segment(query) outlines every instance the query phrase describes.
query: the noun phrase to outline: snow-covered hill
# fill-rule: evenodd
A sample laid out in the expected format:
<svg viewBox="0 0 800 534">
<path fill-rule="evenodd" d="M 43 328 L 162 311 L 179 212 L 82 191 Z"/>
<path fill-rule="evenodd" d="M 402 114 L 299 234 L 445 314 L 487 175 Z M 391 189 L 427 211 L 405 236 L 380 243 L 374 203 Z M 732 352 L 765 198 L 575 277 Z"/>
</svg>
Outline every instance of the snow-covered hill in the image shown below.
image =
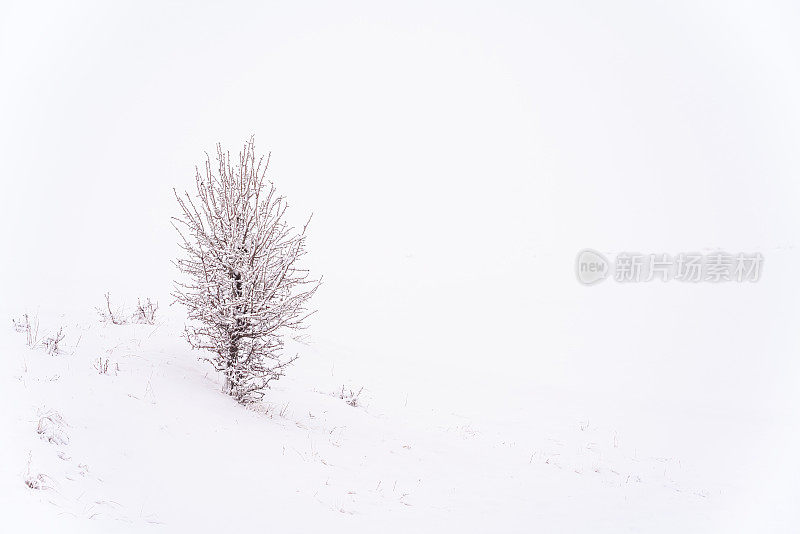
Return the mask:
<svg viewBox="0 0 800 534">
<path fill-rule="evenodd" d="M 293 342 L 289 348 L 302 355 L 287 377 L 275 384 L 262 403 L 246 408 L 220 393 L 219 377 L 186 348 L 178 321 L 163 317 L 156 325 L 114 325 L 90 319 L 77 324 L 62 316 L 41 319 L 40 339 L 63 325 L 66 337 L 58 354 L 26 346 L 26 335 L 7 327 L 3 336 L 2 398 L 4 435 L 0 478 L 6 523 L 31 531 L 111 532 L 165 527 L 170 531 L 194 532 L 262 528 L 301 533 L 321 529 L 332 532 L 407 531 L 424 527 L 424 531 L 523 532 L 544 525 L 564 531 L 619 532 L 623 530 L 673 532 L 691 525 L 700 530 L 713 519 L 723 489 L 702 478 L 682 458 L 636 445 L 637 433 L 580 415 L 566 396 L 550 391 L 531 394 L 528 410 L 487 418 L 478 414 L 443 412 L 434 407 L 409 407 L 407 399 L 389 399 L 368 384 L 349 380 L 357 371 L 352 358 L 314 343 Z"/>
</svg>

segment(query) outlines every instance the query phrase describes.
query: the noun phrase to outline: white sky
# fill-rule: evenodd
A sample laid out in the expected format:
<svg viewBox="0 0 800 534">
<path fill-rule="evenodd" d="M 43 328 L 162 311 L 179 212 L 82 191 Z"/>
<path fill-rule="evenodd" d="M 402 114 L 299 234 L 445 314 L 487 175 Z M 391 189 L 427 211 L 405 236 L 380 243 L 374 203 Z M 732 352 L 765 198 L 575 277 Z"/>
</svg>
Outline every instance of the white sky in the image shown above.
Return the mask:
<svg viewBox="0 0 800 534">
<path fill-rule="evenodd" d="M 5 4 L 0 21 L 0 153 L 3 162 L 1 305 L 14 313 L 24 308 L 91 309 L 107 290 L 126 300 L 147 294 L 168 302 L 176 240 L 168 218 L 176 212 L 171 189 L 191 186 L 194 167 L 218 140 L 234 150 L 252 133 L 261 149 L 272 151 L 272 177 L 289 199 L 298 221 L 313 210 L 309 265 L 326 277 L 313 334 L 374 360 L 375 380 L 461 395 L 485 381 L 507 384 L 512 393 L 536 383 L 599 389 L 607 394 L 689 398 L 724 407 L 795 386 L 798 318 L 796 268 L 789 255 L 798 238 L 800 115 L 800 13 L 793 3 L 595 2 L 448 3 L 406 2 L 393 6 L 373 2 L 167 3 L 12 3 Z M 732 252 L 763 251 L 767 267 L 762 283 L 745 287 L 577 285 L 572 270 L 575 253 L 586 246 L 602 251 L 677 252 L 719 247 Z M 708 396 L 710 382 L 720 391 Z"/>
</svg>

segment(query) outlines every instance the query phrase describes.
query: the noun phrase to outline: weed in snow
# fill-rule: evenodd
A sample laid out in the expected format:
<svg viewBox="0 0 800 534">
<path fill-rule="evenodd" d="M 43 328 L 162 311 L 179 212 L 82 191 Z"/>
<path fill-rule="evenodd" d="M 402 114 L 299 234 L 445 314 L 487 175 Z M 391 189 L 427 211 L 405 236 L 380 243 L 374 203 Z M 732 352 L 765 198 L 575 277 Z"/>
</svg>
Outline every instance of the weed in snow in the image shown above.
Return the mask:
<svg viewBox="0 0 800 534">
<path fill-rule="evenodd" d="M 97 307 L 96 310 L 100 316 L 102 321 L 111 323 L 117 325 L 127 324 L 127 319 L 124 315 L 124 309 L 122 308 L 112 307 L 110 299 L 110 293 L 106 292 L 104 295 L 106 302 L 105 307 Z"/>
<path fill-rule="evenodd" d="M 119 370 L 119 365 L 116 361 L 112 367 L 109 357 L 104 358 L 100 356 L 97 361 L 93 364 L 93 368 L 99 372 L 97 373 L 106 375 L 113 371 L 114 375 L 118 374 Z"/>
<path fill-rule="evenodd" d="M 38 342 L 38 336 L 39 322 L 38 315 L 32 318 L 26 313 L 19 319 L 12 319 L 12 321 L 14 328 L 17 332 L 26 334 L 26 343 L 29 348 L 32 348 L 36 346 Z"/>
<path fill-rule="evenodd" d="M 46 351 L 49 355 L 54 356 L 60 354 L 61 350 L 61 344 L 64 340 L 65 336 L 63 332 L 63 327 L 60 327 L 58 331 L 55 334 L 44 339 L 42 343 Z"/>
<path fill-rule="evenodd" d="M 37 434 L 43 439 L 56 445 L 67 445 L 69 442 L 69 437 L 66 431 L 67 424 L 59 412 L 52 410 L 40 411 L 37 427 Z"/>
<path fill-rule="evenodd" d="M 363 386 L 357 391 L 349 388 L 346 390 L 344 384 L 339 394 L 339 398 L 346 401 L 345 402 L 349 405 L 353 407 L 359 406 L 359 398 L 363 390 Z"/>
<path fill-rule="evenodd" d="M 51 477 L 42 473 L 36 473 L 31 470 L 32 459 L 32 455 L 29 451 L 29 456 L 26 471 L 23 478 L 25 485 L 34 490 L 44 490 L 53 489 Z"/>
<path fill-rule="evenodd" d="M 155 316 L 159 306 L 157 302 L 153 303 L 149 297 L 143 303 L 141 299 L 137 299 L 137 306 L 130 320 L 135 323 L 152 325 L 155 324 Z"/>
</svg>

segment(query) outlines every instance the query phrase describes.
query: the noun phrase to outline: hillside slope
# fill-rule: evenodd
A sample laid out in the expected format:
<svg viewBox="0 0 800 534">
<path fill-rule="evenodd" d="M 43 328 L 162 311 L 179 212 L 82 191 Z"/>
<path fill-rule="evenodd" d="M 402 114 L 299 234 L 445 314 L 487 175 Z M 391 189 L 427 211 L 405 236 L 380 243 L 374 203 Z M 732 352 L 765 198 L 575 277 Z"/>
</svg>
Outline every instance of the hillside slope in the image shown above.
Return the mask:
<svg viewBox="0 0 800 534">
<path fill-rule="evenodd" d="M 344 533 L 375 528 L 399 532 L 423 525 L 432 532 L 446 528 L 475 533 L 497 527 L 506 532 L 527 531 L 534 525 L 571 531 L 619 532 L 621 528 L 669 532 L 689 524 L 700 527 L 711 518 L 716 490 L 700 483 L 678 458 L 653 456 L 626 443 L 624 431 L 572 416 L 569 405 L 553 398 L 534 400 L 524 414 L 488 418 L 408 406 L 408 399 L 390 402 L 364 384 L 349 382 L 347 370 L 356 364 L 335 351 L 293 341 L 290 348 L 302 355 L 290 373 L 270 390 L 263 403 L 245 409 L 220 393 L 219 378 L 179 339 L 182 326 L 165 319 L 154 325 L 111 325 L 92 320 L 71 325 L 63 318 L 42 322 L 40 338 L 64 323 L 67 335 L 59 354 L 48 354 L 44 347 L 27 348 L 25 334 L 5 330 L 2 349 L 11 365 L 3 366 L 3 500 L 10 504 L 11 523 L 28 531 L 51 527 L 78 532 L 139 531 L 166 525 L 170 531 L 203 531 L 260 526 L 300 532 L 317 527 Z"/>
</svg>

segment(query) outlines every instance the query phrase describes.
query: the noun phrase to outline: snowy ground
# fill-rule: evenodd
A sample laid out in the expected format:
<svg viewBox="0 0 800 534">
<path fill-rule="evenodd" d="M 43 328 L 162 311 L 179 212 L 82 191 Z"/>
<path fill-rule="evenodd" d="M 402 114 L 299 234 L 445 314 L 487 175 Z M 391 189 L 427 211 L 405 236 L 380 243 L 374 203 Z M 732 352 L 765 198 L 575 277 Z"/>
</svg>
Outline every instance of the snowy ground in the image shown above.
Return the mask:
<svg viewBox="0 0 800 534">
<path fill-rule="evenodd" d="M 460 413 L 409 404 L 408 398 L 388 398 L 365 383 L 350 380 L 359 372 L 348 355 L 313 344 L 293 342 L 290 348 L 301 355 L 292 372 L 273 387 L 263 403 L 246 409 L 220 393 L 219 378 L 189 351 L 180 336 L 182 322 L 162 317 L 156 325 L 112 325 L 88 317 L 83 323 L 57 316 L 41 318 L 40 338 L 63 326 L 67 336 L 60 355 L 26 347 L 26 334 L 5 329 L 2 350 L 8 364 L 2 367 L 3 444 L 0 476 L 6 521 L 23 531 L 99 532 L 157 530 L 191 532 L 280 527 L 284 531 L 306 532 L 318 529 L 335 532 L 410 531 L 424 525 L 425 531 L 528 532 L 546 524 L 563 532 L 709 532 L 729 523 L 732 487 L 699 466 L 697 450 L 686 458 L 645 437 L 654 435 L 640 419 L 636 427 L 617 426 L 613 407 L 576 403 L 567 392 L 549 389 L 528 392 L 524 405 L 510 405 L 505 413 Z M 676 418 L 707 424 L 706 413 L 672 412 Z M 635 412 L 655 420 L 664 415 L 642 406 Z M 363 387 L 354 407 L 346 401 Z"/>
</svg>

